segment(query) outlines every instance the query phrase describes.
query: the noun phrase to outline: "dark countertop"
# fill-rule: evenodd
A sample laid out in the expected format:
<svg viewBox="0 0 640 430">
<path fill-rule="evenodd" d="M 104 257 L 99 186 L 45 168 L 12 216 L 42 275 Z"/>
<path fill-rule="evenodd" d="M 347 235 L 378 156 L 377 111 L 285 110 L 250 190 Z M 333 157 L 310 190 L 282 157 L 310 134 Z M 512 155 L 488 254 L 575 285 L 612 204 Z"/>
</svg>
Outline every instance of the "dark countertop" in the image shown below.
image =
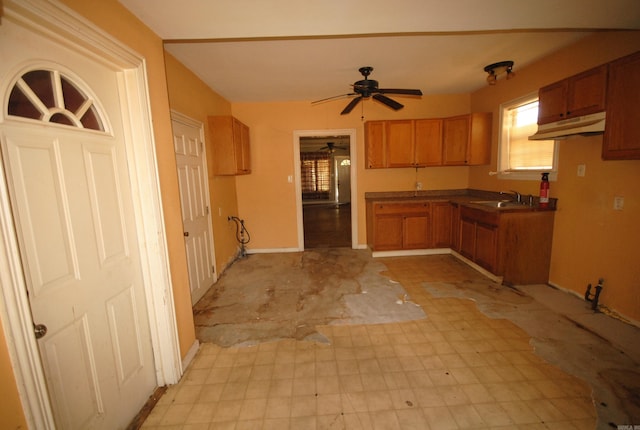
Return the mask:
<svg viewBox="0 0 640 430">
<path fill-rule="evenodd" d="M 557 199 L 551 197 L 548 209 L 538 207 L 538 197 L 534 195 L 534 206 L 525 205 L 526 209 L 523 207 L 493 207 L 471 202 L 490 200 L 494 201 L 509 200 L 512 198 L 513 194 L 503 194 L 496 192 L 472 189 L 454 189 L 452 190 L 431 190 L 409 191 L 381 192 L 365 192 L 365 201 L 370 202 L 435 201 L 446 201 L 460 204 L 482 210 L 494 212 L 497 211 L 501 212 L 524 211 L 555 211 L 557 207 Z M 529 198 L 526 194 L 523 198 Z"/>
</svg>

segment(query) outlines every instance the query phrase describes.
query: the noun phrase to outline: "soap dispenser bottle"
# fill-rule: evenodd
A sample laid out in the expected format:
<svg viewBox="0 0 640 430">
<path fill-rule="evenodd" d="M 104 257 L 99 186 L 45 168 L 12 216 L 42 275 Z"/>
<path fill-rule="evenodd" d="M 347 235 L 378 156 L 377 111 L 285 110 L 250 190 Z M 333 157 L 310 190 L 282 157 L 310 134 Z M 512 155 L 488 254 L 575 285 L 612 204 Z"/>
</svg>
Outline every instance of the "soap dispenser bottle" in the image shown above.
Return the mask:
<svg viewBox="0 0 640 430">
<path fill-rule="evenodd" d="M 540 184 L 539 205 L 540 208 L 548 208 L 549 204 L 549 182 L 548 177 L 549 173 L 542 173 L 542 179 Z"/>
</svg>

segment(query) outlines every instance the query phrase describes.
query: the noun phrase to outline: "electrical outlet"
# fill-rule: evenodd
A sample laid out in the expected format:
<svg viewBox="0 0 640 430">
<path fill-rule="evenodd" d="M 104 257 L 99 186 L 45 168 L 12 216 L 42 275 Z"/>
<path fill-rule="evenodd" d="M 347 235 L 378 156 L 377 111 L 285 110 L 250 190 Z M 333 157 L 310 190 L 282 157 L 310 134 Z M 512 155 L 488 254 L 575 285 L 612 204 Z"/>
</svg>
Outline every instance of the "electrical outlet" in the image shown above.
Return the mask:
<svg viewBox="0 0 640 430">
<path fill-rule="evenodd" d="M 422 183 L 420 182 L 416 182 L 416 185 L 415 183 L 416 190 L 422 190 Z"/>
<path fill-rule="evenodd" d="M 620 211 L 623 210 L 624 206 L 624 197 L 620 196 L 615 196 L 614 198 L 613 209 L 616 210 Z"/>
<path fill-rule="evenodd" d="M 585 175 L 586 169 L 586 165 L 584 164 L 579 164 L 577 167 L 577 176 L 580 177 L 584 177 Z"/>
</svg>

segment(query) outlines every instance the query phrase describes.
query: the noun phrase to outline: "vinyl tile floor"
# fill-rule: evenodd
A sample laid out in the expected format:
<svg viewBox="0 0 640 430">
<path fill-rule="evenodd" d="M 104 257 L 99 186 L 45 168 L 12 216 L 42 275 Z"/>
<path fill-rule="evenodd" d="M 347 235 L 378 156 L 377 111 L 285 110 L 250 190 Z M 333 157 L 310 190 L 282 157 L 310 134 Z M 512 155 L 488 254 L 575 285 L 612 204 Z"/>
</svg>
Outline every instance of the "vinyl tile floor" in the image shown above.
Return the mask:
<svg viewBox="0 0 640 430">
<path fill-rule="evenodd" d="M 597 415 L 590 384 L 564 372 L 535 354 L 529 335 L 509 320 L 486 317 L 471 300 L 432 297 L 420 284 L 425 281 L 461 282 L 479 275 L 465 265 L 451 264 L 451 258 L 432 259 L 421 257 L 384 259 L 389 276 L 403 285 L 414 303 L 421 305 L 427 315 L 426 319 L 408 322 L 370 325 L 327 325 L 318 330 L 330 340 L 329 344 L 291 340 L 276 340 L 252 346 L 223 348 L 213 344 L 203 344 L 179 383 L 169 387 L 141 427 L 148 430 L 189 429 L 422 429 L 592 429 L 597 427 Z"/>
</svg>

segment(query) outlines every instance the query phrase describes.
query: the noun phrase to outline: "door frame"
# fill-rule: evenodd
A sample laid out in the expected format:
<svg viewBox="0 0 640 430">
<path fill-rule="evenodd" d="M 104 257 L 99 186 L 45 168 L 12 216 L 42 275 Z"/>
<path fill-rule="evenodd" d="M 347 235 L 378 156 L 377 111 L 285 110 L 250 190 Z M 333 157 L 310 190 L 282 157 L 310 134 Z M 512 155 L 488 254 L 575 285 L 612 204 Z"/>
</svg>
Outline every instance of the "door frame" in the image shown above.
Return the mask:
<svg viewBox="0 0 640 430">
<path fill-rule="evenodd" d="M 351 205 L 351 249 L 358 249 L 357 197 L 357 184 L 356 129 L 325 129 L 323 130 L 294 130 L 293 135 L 294 157 L 294 175 L 297 218 L 298 246 L 298 250 L 304 250 L 304 235 L 302 196 L 301 177 L 300 142 L 300 138 L 342 135 L 348 135 L 350 148 L 349 150 L 351 163 L 350 167 L 351 185 L 350 183 Z"/>
<path fill-rule="evenodd" d="M 177 383 L 183 371 L 182 367 L 165 232 L 146 72 L 145 59 L 63 5 L 53 1 L 31 0 L 5 0 L 2 20 L 11 20 L 28 29 L 75 50 L 110 67 L 119 74 L 119 83 L 123 98 L 122 109 L 129 121 L 124 121 L 126 156 L 128 161 L 145 294 L 147 299 L 148 315 L 157 386 Z M 54 429 L 55 425 L 38 347 L 33 332 L 32 320 L 5 175 L 4 166 L 0 162 L 0 285 L 0 316 L 24 414 L 29 428 Z M 0 88 L 0 102 L 6 102 L 9 88 Z M 0 123 L 5 120 L 0 109 Z"/>
<path fill-rule="evenodd" d="M 208 208 L 207 214 L 208 212 L 209 238 L 211 249 L 211 254 L 210 256 L 214 267 L 213 280 L 213 284 L 217 283 L 218 279 L 218 270 L 215 255 L 215 241 L 214 243 L 211 204 L 211 197 L 209 185 L 208 162 L 205 137 L 204 132 L 204 125 L 203 123 L 177 111 L 172 109 L 171 112 L 171 120 L 186 126 L 199 130 L 200 139 L 202 143 L 202 156 L 204 157 L 203 174 L 205 178 L 205 187 L 204 191 L 206 195 L 206 200 Z M 192 304 L 194 304 L 192 298 Z"/>
</svg>

